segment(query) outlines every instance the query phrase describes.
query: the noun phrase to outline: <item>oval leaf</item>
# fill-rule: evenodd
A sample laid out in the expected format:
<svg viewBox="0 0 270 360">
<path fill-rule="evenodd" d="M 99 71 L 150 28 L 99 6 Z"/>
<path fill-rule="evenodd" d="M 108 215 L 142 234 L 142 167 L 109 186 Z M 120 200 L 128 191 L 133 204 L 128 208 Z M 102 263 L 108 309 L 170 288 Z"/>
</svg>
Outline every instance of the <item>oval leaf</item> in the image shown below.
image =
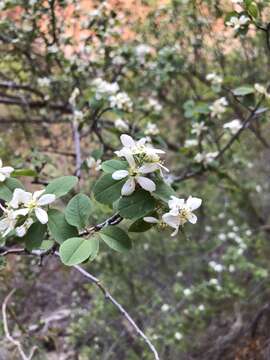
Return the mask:
<svg viewBox="0 0 270 360">
<path fill-rule="evenodd" d="M 48 212 L 48 219 L 49 217 L 48 226 L 49 230 L 52 236 L 55 240 L 57 242 L 61 244 L 64 241 L 69 238 L 74 237 L 78 235 L 78 233 L 77 229 L 73 226 L 72 226 L 66 221 L 64 213 L 58 210 L 54 209 L 50 209 Z"/>
<path fill-rule="evenodd" d="M 111 204 L 118 199 L 121 195 L 121 190 L 123 185 L 126 180 L 125 179 L 118 181 L 112 179 L 112 175 L 110 174 L 106 174 L 101 177 L 97 182 L 94 187 L 93 192 L 96 200 L 101 203 L 107 204 Z"/>
<path fill-rule="evenodd" d="M 87 195 L 82 194 L 78 194 L 72 198 L 69 202 L 65 210 L 65 217 L 67 221 L 70 225 L 76 226 L 79 230 L 85 227 L 87 223 L 92 210 L 92 205 L 90 200 Z"/>
<path fill-rule="evenodd" d="M 103 162 L 101 166 L 102 170 L 107 173 L 112 173 L 115 171 L 120 170 L 124 170 L 128 168 L 128 164 L 126 161 L 116 160 L 109 160 L 104 162 Z"/>
<path fill-rule="evenodd" d="M 143 190 L 139 190 L 129 196 L 126 196 L 120 199 L 118 206 L 118 208 L 119 212 L 122 217 L 132 219 L 136 219 L 140 218 L 144 216 L 155 209 L 156 203 L 156 202 L 149 192 Z"/>
<path fill-rule="evenodd" d="M 73 237 L 75 238 L 70 238 L 65 241 L 60 247 L 59 251 L 61 260 L 65 265 L 70 266 L 76 265 L 81 263 L 88 259 L 92 254 L 96 254 L 97 250 L 97 246 L 98 239 L 94 237 L 88 240 L 77 237 Z"/>
<path fill-rule="evenodd" d="M 78 178 L 74 176 L 65 176 L 58 178 L 50 182 L 45 189 L 45 193 L 48 194 L 55 194 L 57 198 L 58 198 L 67 194 L 77 183 L 78 182 Z"/>
<path fill-rule="evenodd" d="M 131 249 L 132 248 L 132 244 L 131 240 L 127 234 L 121 228 L 114 226 L 110 226 L 103 229 L 99 232 L 99 234 L 102 240 L 111 248 L 116 251 L 121 252 L 125 252 Z"/>
<path fill-rule="evenodd" d="M 243 96 L 248 95 L 254 93 L 254 88 L 251 86 L 243 86 L 239 87 L 233 90 L 233 94 L 237 96 Z"/>
<path fill-rule="evenodd" d="M 25 242 L 25 246 L 28 251 L 31 251 L 35 249 L 40 249 L 42 243 L 44 239 L 45 231 L 46 233 L 47 226 L 40 223 L 41 222 L 37 222 L 32 225 L 31 226 L 27 232 L 27 234 L 21 239 Z"/>
</svg>

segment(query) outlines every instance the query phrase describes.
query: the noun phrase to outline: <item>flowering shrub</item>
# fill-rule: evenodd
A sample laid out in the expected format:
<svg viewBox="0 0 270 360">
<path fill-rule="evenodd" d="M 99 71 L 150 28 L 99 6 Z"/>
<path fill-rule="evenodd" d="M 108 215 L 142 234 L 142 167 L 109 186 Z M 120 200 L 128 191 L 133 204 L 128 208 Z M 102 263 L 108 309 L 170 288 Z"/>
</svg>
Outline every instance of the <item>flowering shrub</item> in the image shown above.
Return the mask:
<svg viewBox="0 0 270 360">
<path fill-rule="evenodd" d="M 126 2 L 94 1 L 86 9 L 83 1 L 67 0 L 32 1 L 7 0 L 0 3 L 0 42 L 2 58 L 0 68 L 0 125 L 3 135 L 0 140 L 0 226 L 1 240 L 0 253 L 4 269 L 1 296 L 21 284 L 32 291 L 31 281 L 60 259 L 64 265 L 71 267 L 69 281 L 64 282 L 61 268 L 53 269 L 55 276 L 48 276 L 48 290 L 43 281 L 37 282 L 45 293 L 36 297 L 47 299 L 56 291 L 55 307 L 62 309 L 64 298 L 71 313 L 61 344 L 54 347 L 72 349 L 70 358 L 95 359 L 111 358 L 143 359 L 169 359 L 190 358 L 206 360 L 224 357 L 241 359 L 235 343 L 243 347 L 237 336 L 252 327 L 258 332 L 254 319 L 267 301 L 269 219 L 268 118 L 270 91 L 265 75 L 268 71 L 269 39 L 269 1 L 241 0 L 193 2 L 179 0 L 150 4 L 145 2 L 135 10 Z M 46 322 L 42 329 L 33 325 L 23 331 L 37 339 L 52 326 Z M 113 308 L 100 305 L 103 294 L 126 319 L 119 322 Z M 76 271 L 102 290 L 100 295 L 72 274 Z M 112 284 L 115 299 L 104 286 L 103 282 Z M 15 281 L 11 284 L 7 272 L 12 267 Z M 43 268 L 38 271 L 33 259 L 37 256 Z M 148 348 L 136 341 L 135 333 L 143 339 Z M 135 320 L 116 299 L 128 306 Z M 28 321 L 32 323 L 31 312 L 27 307 Z M 9 260 L 12 253 L 20 261 Z M 102 282 L 91 273 L 102 275 Z M 5 318 L 2 326 L 7 336 Z M 254 335 L 257 342 L 263 339 Z"/>
</svg>

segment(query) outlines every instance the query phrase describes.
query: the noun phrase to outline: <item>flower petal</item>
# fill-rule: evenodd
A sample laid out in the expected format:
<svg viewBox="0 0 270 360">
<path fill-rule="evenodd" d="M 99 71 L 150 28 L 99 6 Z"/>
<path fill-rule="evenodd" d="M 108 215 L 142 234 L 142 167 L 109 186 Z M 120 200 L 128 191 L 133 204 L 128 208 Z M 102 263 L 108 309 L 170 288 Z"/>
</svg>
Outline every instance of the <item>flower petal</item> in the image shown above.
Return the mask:
<svg viewBox="0 0 270 360">
<path fill-rule="evenodd" d="M 195 224 L 197 221 L 197 216 L 195 214 L 191 213 L 189 214 L 188 214 L 187 218 L 190 223 Z"/>
<path fill-rule="evenodd" d="M 0 182 L 4 182 L 6 178 L 6 176 L 0 172 Z"/>
<path fill-rule="evenodd" d="M 123 145 L 124 146 L 129 148 L 137 146 L 136 145 L 136 144 L 134 140 L 133 141 L 132 137 L 126 134 L 122 134 L 120 137 L 121 141 Z"/>
<path fill-rule="evenodd" d="M 46 194 L 42 196 L 38 199 L 37 204 L 37 205 L 41 206 L 48 205 L 55 201 L 56 197 L 54 194 Z"/>
<path fill-rule="evenodd" d="M 168 201 L 168 204 L 171 209 L 176 207 L 178 208 L 182 208 L 184 204 L 185 200 L 184 199 L 180 199 L 174 196 L 171 196 L 171 200 Z"/>
<path fill-rule="evenodd" d="M 143 220 L 148 223 L 154 223 L 152 224 L 156 223 L 159 223 L 159 220 L 157 218 L 153 217 L 144 217 Z"/>
<path fill-rule="evenodd" d="M 140 176 L 136 178 L 136 180 L 143 189 L 147 191 L 152 192 L 156 190 L 156 187 L 155 183 L 151 180 L 145 177 Z"/>
<path fill-rule="evenodd" d="M 14 191 L 12 199 L 10 202 L 10 206 L 14 208 L 18 208 L 19 204 L 24 203 L 22 204 L 26 204 L 30 202 L 32 198 L 32 194 L 21 189 L 17 188 Z"/>
<path fill-rule="evenodd" d="M 130 173 L 126 170 L 119 170 L 115 171 L 112 175 L 112 178 L 115 180 L 119 180 L 124 178 L 128 176 L 129 174 Z"/>
<path fill-rule="evenodd" d="M 122 188 L 121 190 L 121 194 L 124 196 L 126 196 L 130 195 L 134 192 L 135 188 L 135 182 L 133 178 L 129 178 L 125 183 Z"/>
<path fill-rule="evenodd" d="M 160 166 L 156 163 L 147 163 L 143 165 L 137 170 L 141 173 L 144 174 L 150 173 L 156 171 L 159 167 Z"/>
<path fill-rule="evenodd" d="M 45 191 L 45 189 L 41 190 L 39 190 L 34 192 L 33 195 L 33 200 L 37 200 Z"/>
<path fill-rule="evenodd" d="M 180 221 L 179 216 L 174 216 L 169 213 L 165 213 L 162 217 L 163 221 L 168 225 L 174 228 L 175 230 L 171 235 L 171 236 L 175 236 L 178 232 L 180 224 Z"/>
<path fill-rule="evenodd" d="M 186 205 L 192 210 L 194 210 L 200 207 L 202 202 L 202 199 L 190 196 L 189 197 L 186 202 Z"/>
<path fill-rule="evenodd" d="M 1 173 L 7 176 L 9 176 L 14 170 L 14 168 L 12 167 L 6 166 L 8 167 L 2 167 L 0 170 Z"/>
<path fill-rule="evenodd" d="M 36 209 L 35 207 L 35 214 L 37 218 L 42 224 L 46 224 L 48 221 L 48 216 L 46 211 L 41 208 L 37 207 Z"/>
</svg>

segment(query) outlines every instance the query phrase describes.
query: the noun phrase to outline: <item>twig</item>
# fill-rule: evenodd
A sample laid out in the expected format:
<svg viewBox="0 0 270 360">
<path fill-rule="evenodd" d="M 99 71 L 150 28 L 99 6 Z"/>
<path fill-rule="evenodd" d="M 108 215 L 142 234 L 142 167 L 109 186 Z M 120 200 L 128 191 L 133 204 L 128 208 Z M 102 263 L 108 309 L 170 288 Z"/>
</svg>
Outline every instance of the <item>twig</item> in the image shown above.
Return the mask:
<svg viewBox="0 0 270 360">
<path fill-rule="evenodd" d="M 14 339 L 10 333 L 8 326 L 7 317 L 7 305 L 8 303 L 15 291 L 15 289 L 13 289 L 6 297 L 2 305 L 2 313 L 4 330 L 7 340 L 11 342 L 14 346 L 16 346 L 20 355 L 23 360 L 31 360 L 36 352 L 37 348 L 36 346 L 32 347 L 28 356 L 25 353 L 20 342 L 19 341 Z"/>
</svg>

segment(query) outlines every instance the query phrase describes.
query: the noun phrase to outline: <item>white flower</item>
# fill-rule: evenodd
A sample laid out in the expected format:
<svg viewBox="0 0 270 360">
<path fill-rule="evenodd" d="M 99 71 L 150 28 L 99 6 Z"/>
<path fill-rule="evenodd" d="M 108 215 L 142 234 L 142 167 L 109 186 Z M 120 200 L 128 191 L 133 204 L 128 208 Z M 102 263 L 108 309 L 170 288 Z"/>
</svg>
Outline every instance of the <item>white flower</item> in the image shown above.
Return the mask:
<svg viewBox="0 0 270 360">
<path fill-rule="evenodd" d="M 198 122 L 200 123 L 196 123 L 192 124 L 192 128 L 191 133 L 196 135 L 198 137 L 204 132 L 202 131 L 206 131 L 207 129 L 207 127 L 206 127 L 204 122 Z"/>
<path fill-rule="evenodd" d="M 215 73 L 209 73 L 208 75 L 207 73 L 206 80 L 210 81 L 213 85 L 221 85 L 223 81 L 223 78 Z"/>
<path fill-rule="evenodd" d="M 213 278 L 209 280 L 209 285 L 214 285 L 215 286 L 219 285 L 219 283 L 217 279 L 215 278 Z"/>
<path fill-rule="evenodd" d="M 263 85 L 256 83 L 254 86 L 255 90 L 259 93 L 263 95 L 267 98 L 269 99 L 270 97 L 270 95 L 267 91 L 266 87 L 263 86 Z"/>
<path fill-rule="evenodd" d="M 6 167 L 1 166 L 3 165 L 1 158 L 0 161 L 0 182 L 3 182 L 7 179 L 5 178 L 9 178 L 11 174 L 14 170 L 14 168 L 9 166 L 4 166 Z"/>
<path fill-rule="evenodd" d="M 155 123 L 149 122 L 148 122 L 146 127 L 145 134 L 148 135 L 158 135 L 160 133 L 159 129 Z"/>
<path fill-rule="evenodd" d="M 180 278 L 180 277 L 184 276 L 183 275 L 182 271 L 178 271 L 176 274 L 176 277 Z"/>
<path fill-rule="evenodd" d="M 96 88 L 96 92 L 95 96 L 97 100 L 99 100 L 103 98 L 104 96 L 108 96 L 116 94 L 119 90 L 119 86 L 116 82 L 112 83 L 110 83 L 100 78 L 96 78 L 93 82 L 93 84 Z"/>
<path fill-rule="evenodd" d="M 16 210 L 8 208 L 4 208 L 1 206 L 0 206 L 4 213 L 2 214 L 4 215 L 3 219 L 0 220 L 0 232 L 3 237 L 5 237 L 10 231 L 14 230 L 18 219 L 21 216 L 25 216 L 27 215 L 27 211 L 26 209 L 22 209 Z"/>
<path fill-rule="evenodd" d="M 169 205 L 170 211 L 162 216 L 163 221 L 168 225 L 175 229 L 171 236 L 173 236 L 177 234 L 180 226 L 184 225 L 188 221 L 194 224 L 197 222 L 197 216 L 192 212 L 201 206 L 202 200 L 198 198 L 190 196 L 186 201 L 184 199 L 180 199 L 174 196 L 171 196 L 171 200 L 169 200 L 168 205 Z"/>
<path fill-rule="evenodd" d="M 249 18 L 244 15 L 242 15 L 239 17 L 235 16 L 231 17 L 229 21 L 226 22 L 226 25 L 231 27 L 235 30 L 234 31 L 240 30 L 239 29 L 244 27 L 249 21 Z"/>
<path fill-rule="evenodd" d="M 231 264 L 231 266 L 230 264 L 228 270 L 229 268 L 229 272 L 232 272 L 230 273 L 235 272 L 235 266 Z"/>
<path fill-rule="evenodd" d="M 153 111 L 158 113 L 159 112 L 162 110 L 162 106 L 156 99 L 152 98 L 151 97 L 148 101 L 148 106 L 150 110 L 154 110 Z"/>
<path fill-rule="evenodd" d="M 202 304 L 201 303 L 198 307 L 199 312 L 200 311 L 204 311 L 205 310 L 205 306 Z"/>
<path fill-rule="evenodd" d="M 99 171 L 101 168 L 101 159 L 96 160 L 94 157 L 91 156 L 86 159 L 86 163 L 89 169 L 93 169 L 95 171 Z"/>
<path fill-rule="evenodd" d="M 145 60 L 146 55 L 151 54 L 151 53 L 153 50 L 154 49 L 150 46 L 146 44 L 139 44 L 135 49 L 135 53 L 140 63 L 142 64 L 146 61 Z"/>
<path fill-rule="evenodd" d="M 218 235 L 219 240 L 221 241 L 225 241 L 226 239 L 226 235 L 223 233 L 222 233 Z"/>
<path fill-rule="evenodd" d="M 154 166 L 155 164 L 156 169 L 164 170 L 169 171 L 166 167 L 163 166 L 160 159 L 159 154 L 163 154 L 166 153 L 162 150 L 153 148 L 150 144 L 147 144 L 147 138 L 143 138 L 136 142 L 130 135 L 122 134 L 120 138 L 123 146 L 121 150 L 115 152 L 118 157 L 125 157 L 128 161 L 128 157 L 132 156 L 136 156 L 138 159 L 142 159 L 144 163 L 150 164 Z"/>
<path fill-rule="evenodd" d="M 115 128 L 119 130 L 120 131 L 128 131 L 129 129 L 129 124 L 127 122 L 120 118 L 119 118 L 115 120 L 114 124 Z"/>
<path fill-rule="evenodd" d="M 184 144 L 184 147 L 193 147 L 198 145 L 198 140 L 196 139 L 187 139 Z"/>
<path fill-rule="evenodd" d="M 218 99 L 215 101 L 213 103 L 209 108 L 210 108 L 212 117 L 216 117 L 220 118 L 222 114 L 226 111 L 226 106 L 228 106 L 228 102 L 225 97 L 221 97 L 223 98 Z"/>
<path fill-rule="evenodd" d="M 135 190 L 136 184 L 140 185 L 143 189 L 147 191 L 152 192 L 156 190 L 156 186 L 154 182 L 150 179 L 143 175 L 151 173 L 157 170 L 156 164 L 145 164 L 139 167 L 136 164 L 134 159 L 132 155 L 126 157 L 129 164 L 129 170 L 116 170 L 112 175 L 113 180 L 120 180 L 126 178 L 128 178 L 124 184 L 121 190 L 121 195 L 126 196 L 131 195 Z"/>
<path fill-rule="evenodd" d="M 48 87 L 50 86 L 50 82 L 51 82 L 50 78 L 46 77 L 42 78 L 39 78 L 37 81 L 37 82 L 40 87 Z"/>
<path fill-rule="evenodd" d="M 199 153 L 195 156 L 194 161 L 200 163 L 204 163 L 202 164 L 207 165 L 214 161 L 216 157 L 218 154 L 218 152 L 211 152 L 207 153 Z"/>
<path fill-rule="evenodd" d="M 168 304 L 163 304 L 161 308 L 162 313 L 163 312 L 165 312 L 169 311 L 170 307 Z"/>
<path fill-rule="evenodd" d="M 56 198 L 54 194 L 46 194 L 42 195 L 45 190 L 36 191 L 33 194 L 17 188 L 14 192 L 12 199 L 9 204 L 13 209 L 17 209 L 20 205 L 23 210 L 27 210 L 27 214 L 30 215 L 34 212 L 37 219 L 43 224 L 48 223 L 48 216 L 46 211 L 41 207 L 51 204 Z"/>
<path fill-rule="evenodd" d="M 128 95 L 124 92 L 120 92 L 115 95 L 113 95 L 109 96 L 110 107 L 113 108 L 115 108 L 126 111 L 132 111 L 132 108 L 133 104 L 131 100 Z"/>
<path fill-rule="evenodd" d="M 219 264 L 214 261 L 210 261 L 209 264 L 209 265 L 214 271 L 218 272 L 222 272 L 224 269 L 223 265 Z"/>
<path fill-rule="evenodd" d="M 224 129 L 228 129 L 230 130 L 232 134 L 236 134 L 242 127 L 242 124 L 240 120 L 239 119 L 235 119 L 231 121 L 224 124 L 223 127 Z"/>
<path fill-rule="evenodd" d="M 182 340 L 183 336 L 180 332 L 176 332 L 174 335 L 174 338 L 179 341 Z"/>
<path fill-rule="evenodd" d="M 183 292 L 184 296 L 189 297 L 192 293 L 191 289 L 187 288 L 183 290 Z"/>
<path fill-rule="evenodd" d="M 229 227 L 230 226 L 234 226 L 235 223 L 233 219 L 229 219 L 227 223 Z"/>
</svg>

